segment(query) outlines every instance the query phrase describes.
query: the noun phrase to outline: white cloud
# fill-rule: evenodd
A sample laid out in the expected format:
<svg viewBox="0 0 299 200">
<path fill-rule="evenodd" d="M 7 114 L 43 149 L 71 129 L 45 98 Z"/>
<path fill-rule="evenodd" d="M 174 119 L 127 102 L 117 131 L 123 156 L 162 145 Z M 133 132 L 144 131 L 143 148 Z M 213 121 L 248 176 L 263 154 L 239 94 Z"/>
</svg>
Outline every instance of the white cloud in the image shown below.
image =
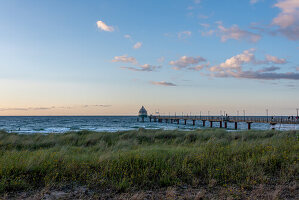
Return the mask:
<svg viewBox="0 0 299 200">
<path fill-rule="evenodd" d="M 253 23 L 251 28 L 259 31 L 262 33 L 273 35 L 271 36 L 282 35 L 284 36 L 290 40 L 295 40 L 293 41 L 299 40 L 299 1 L 297 0 L 277 0 L 273 7 L 280 9 L 280 13 L 274 18 L 273 17 L 272 21 L 270 25 L 262 25 L 255 23 Z"/>
<path fill-rule="evenodd" d="M 259 0 L 250 0 L 250 3 L 253 4 L 257 3 Z"/>
<path fill-rule="evenodd" d="M 132 57 L 128 57 L 127 55 L 122 55 L 124 56 L 115 56 L 113 60 L 111 61 L 114 62 L 119 62 L 130 63 L 137 64 L 137 62 L 136 58 Z"/>
<path fill-rule="evenodd" d="M 178 86 L 175 84 L 170 82 L 160 81 L 159 82 L 151 81 L 150 83 L 154 85 L 165 86 Z"/>
<path fill-rule="evenodd" d="M 143 64 L 145 65 L 136 65 L 136 67 L 124 67 L 126 66 L 121 67 L 121 69 L 125 69 L 133 71 L 140 71 L 149 72 L 154 71 L 159 68 L 161 68 L 161 66 L 156 66 L 148 64 Z"/>
<path fill-rule="evenodd" d="M 210 17 L 206 15 L 199 14 L 198 17 L 200 19 L 208 19 Z"/>
<path fill-rule="evenodd" d="M 178 33 L 178 38 L 181 39 L 185 39 L 191 36 L 192 32 L 190 31 L 183 31 Z"/>
<path fill-rule="evenodd" d="M 299 1 L 297 0 L 280 0 L 273 6 L 281 9 L 281 12 L 272 21 L 272 25 L 278 26 L 279 28 L 275 31 L 277 32 L 284 35 L 285 36 L 289 39 L 292 40 L 299 40 Z"/>
<path fill-rule="evenodd" d="M 229 68 L 240 69 L 243 64 L 247 63 L 251 63 L 255 61 L 255 57 L 254 55 L 255 49 L 251 49 L 243 51 L 243 53 L 239 54 L 228 59 L 223 63 L 220 64 L 219 67 L 224 68 Z"/>
<path fill-rule="evenodd" d="M 170 61 L 169 64 L 174 66 L 173 69 L 178 70 L 183 69 L 181 68 L 185 68 L 191 65 L 198 64 L 200 62 L 204 62 L 207 60 L 204 58 L 199 56 L 195 57 L 191 57 L 183 56 L 178 60 L 174 61 Z"/>
<path fill-rule="evenodd" d="M 216 77 L 223 77 L 244 78 L 249 79 L 272 80 L 282 79 L 295 80 L 299 80 L 299 73 L 289 72 L 284 73 L 276 72 L 275 71 L 281 68 L 273 66 L 269 67 L 265 67 L 261 69 L 255 70 L 245 70 L 246 65 L 250 64 L 257 65 L 262 65 L 271 63 L 282 64 L 286 63 L 286 59 L 280 59 L 274 56 L 266 55 L 266 59 L 261 61 L 257 61 L 254 54 L 256 50 L 250 49 L 242 52 L 242 53 L 232 57 L 228 59 L 224 62 L 218 65 L 211 66 L 208 70 L 212 73 L 209 75 Z"/>
<path fill-rule="evenodd" d="M 200 23 L 201 26 L 205 28 L 209 28 L 210 26 L 210 24 L 202 23 Z"/>
<path fill-rule="evenodd" d="M 203 36 L 210 36 L 214 34 L 216 32 L 213 30 L 210 30 L 206 31 L 202 31 L 201 34 Z"/>
<path fill-rule="evenodd" d="M 270 55 L 266 55 L 266 61 L 271 62 L 277 64 L 285 64 L 286 63 L 286 59 L 280 58 Z"/>
<path fill-rule="evenodd" d="M 274 6 L 279 8 L 282 10 L 277 17 L 273 19 L 273 24 L 277 25 L 283 28 L 285 28 L 294 24 L 297 19 L 298 22 L 299 12 L 298 14 L 299 5 L 299 1 L 297 0 L 282 0 L 277 2 Z"/>
<path fill-rule="evenodd" d="M 157 60 L 159 63 L 163 63 L 165 61 L 165 57 L 163 56 L 157 59 Z"/>
<path fill-rule="evenodd" d="M 261 38 L 261 36 L 257 34 L 245 30 L 241 30 L 237 25 L 233 25 L 229 28 L 224 27 L 221 22 L 218 22 L 218 31 L 221 37 L 221 41 L 224 42 L 225 42 L 230 39 L 239 40 L 243 39 L 248 41 L 251 42 L 256 42 L 260 40 Z"/>
<path fill-rule="evenodd" d="M 133 47 L 135 49 L 139 49 L 142 45 L 142 43 L 141 42 L 137 42 Z"/>
<path fill-rule="evenodd" d="M 257 60 L 255 57 L 254 52 L 255 54 L 255 49 L 251 48 L 253 49 L 246 50 L 239 54 L 228 59 L 223 63 L 219 64 L 218 66 L 214 66 L 211 70 L 215 71 L 219 70 L 218 71 L 224 68 L 228 69 L 232 69 L 241 70 L 244 64 L 251 64 L 255 65 L 266 64 L 274 63 L 275 64 L 283 64 L 287 63 L 286 59 L 280 58 L 270 55 L 266 55 L 266 56 L 265 60 Z"/>
<path fill-rule="evenodd" d="M 161 68 L 161 66 L 157 66 L 148 64 L 142 64 L 144 65 L 138 64 L 138 61 L 133 57 L 129 57 L 126 55 L 122 55 L 124 56 L 115 56 L 113 60 L 111 61 L 113 62 L 130 63 L 135 66 L 131 67 L 124 66 L 120 67 L 122 69 L 124 69 L 134 71 L 140 71 L 149 72 L 154 71 L 160 68 Z"/>
<path fill-rule="evenodd" d="M 109 32 L 113 32 L 114 30 L 115 29 L 111 26 L 106 25 L 103 21 L 97 21 L 97 27 L 102 30 L 105 31 Z"/>
<path fill-rule="evenodd" d="M 125 37 L 123 38 L 130 39 L 131 39 L 131 35 L 127 34 L 123 36 Z"/>
<path fill-rule="evenodd" d="M 190 70 L 199 71 L 207 67 L 209 67 L 209 63 L 205 64 L 199 65 L 197 65 L 193 67 L 189 67 L 188 69 Z"/>
</svg>

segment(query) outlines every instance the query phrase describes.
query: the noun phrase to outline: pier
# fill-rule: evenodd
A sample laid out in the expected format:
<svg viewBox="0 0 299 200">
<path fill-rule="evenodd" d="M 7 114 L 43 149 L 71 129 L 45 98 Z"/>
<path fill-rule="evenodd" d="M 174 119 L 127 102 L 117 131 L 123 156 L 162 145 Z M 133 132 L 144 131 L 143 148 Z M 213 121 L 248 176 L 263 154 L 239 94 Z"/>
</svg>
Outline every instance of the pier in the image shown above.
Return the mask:
<svg viewBox="0 0 299 200">
<path fill-rule="evenodd" d="M 271 125 L 282 124 L 299 124 L 299 119 L 295 117 L 291 118 L 285 116 L 271 117 L 249 116 L 160 116 L 150 115 L 149 118 L 150 122 L 156 122 L 163 123 L 161 122 L 170 123 L 176 123 L 178 124 L 183 123 L 185 126 L 187 123 L 187 121 L 191 121 L 193 126 L 195 126 L 197 121 L 202 121 L 203 128 L 207 125 L 206 122 L 209 122 L 208 126 L 212 128 L 214 123 L 218 123 L 220 128 L 226 128 L 228 127 L 228 123 L 233 123 L 234 125 L 234 129 L 238 129 L 238 123 L 243 122 L 243 123 L 247 123 L 249 131 L 251 128 L 252 123 L 266 123 Z"/>
</svg>

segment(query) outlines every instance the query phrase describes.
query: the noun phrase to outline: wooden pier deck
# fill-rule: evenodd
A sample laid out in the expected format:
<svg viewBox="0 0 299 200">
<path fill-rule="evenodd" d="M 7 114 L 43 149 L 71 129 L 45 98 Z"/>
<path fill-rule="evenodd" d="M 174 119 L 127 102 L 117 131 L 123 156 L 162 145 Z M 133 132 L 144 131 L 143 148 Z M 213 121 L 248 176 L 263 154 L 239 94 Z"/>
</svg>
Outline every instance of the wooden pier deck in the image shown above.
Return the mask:
<svg viewBox="0 0 299 200">
<path fill-rule="evenodd" d="M 167 123 L 175 123 L 180 124 L 180 120 L 181 121 L 186 125 L 188 121 L 192 121 L 193 126 L 195 126 L 197 120 L 198 121 L 202 121 L 203 126 L 206 126 L 206 121 L 210 122 L 210 127 L 213 127 L 213 123 L 219 123 L 219 127 L 222 128 L 227 128 L 227 124 L 230 123 L 234 123 L 234 126 L 236 130 L 238 127 L 238 123 L 240 122 L 244 122 L 248 124 L 248 128 L 250 131 L 251 127 L 251 123 L 267 123 L 272 125 L 279 124 L 299 124 L 299 119 L 295 117 L 291 118 L 283 116 L 279 117 L 271 117 L 249 116 L 157 116 L 151 115 L 149 116 L 150 122 L 158 122 L 162 123 L 163 121 Z"/>
</svg>

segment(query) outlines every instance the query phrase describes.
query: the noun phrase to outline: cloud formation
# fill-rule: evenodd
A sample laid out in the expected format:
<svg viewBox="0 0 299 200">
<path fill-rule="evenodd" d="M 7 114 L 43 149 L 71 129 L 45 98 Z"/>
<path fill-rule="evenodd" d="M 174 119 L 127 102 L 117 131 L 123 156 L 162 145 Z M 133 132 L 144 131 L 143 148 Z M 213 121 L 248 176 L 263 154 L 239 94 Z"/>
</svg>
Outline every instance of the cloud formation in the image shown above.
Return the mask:
<svg viewBox="0 0 299 200">
<path fill-rule="evenodd" d="M 133 71 L 142 71 L 149 72 L 154 71 L 159 68 L 161 68 L 161 66 L 156 66 L 148 64 L 143 64 L 145 65 L 136 65 L 136 67 L 128 67 L 122 66 L 121 69 L 125 69 Z"/>
<path fill-rule="evenodd" d="M 255 43 L 256 42 L 257 42 L 261 39 L 261 35 L 250 32 L 245 30 L 241 30 L 237 25 L 232 25 L 232 26 L 228 28 L 224 27 L 222 23 L 220 22 L 218 22 L 218 32 L 221 38 L 221 42 L 225 42 L 230 39 L 239 40 L 244 40 Z"/>
<path fill-rule="evenodd" d="M 192 34 L 192 32 L 190 31 L 183 31 L 178 33 L 178 38 L 181 39 L 185 39 L 191 36 Z"/>
<path fill-rule="evenodd" d="M 257 71 L 260 73 L 267 72 L 272 72 L 280 69 L 280 67 L 272 66 L 270 67 L 265 67 Z"/>
<path fill-rule="evenodd" d="M 250 0 L 250 4 L 254 4 L 258 2 L 260 0 Z"/>
<path fill-rule="evenodd" d="M 166 86 L 178 86 L 175 84 L 170 82 L 160 81 L 158 82 L 153 81 L 149 82 L 153 85 Z"/>
<path fill-rule="evenodd" d="M 298 11 L 299 5 L 299 1 L 297 0 L 282 0 L 277 2 L 274 6 L 280 9 L 281 9 L 281 11 L 278 16 L 273 19 L 273 24 L 277 25 L 283 28 L 286 28 L 292 25 L 297 21 L 296 19 L 299 15 Z"/>
<path fill-rule="evenodd" d="M 242 78 L 251 79 L 270 80 L 286 79 L 291 80 L 299 80 L 299 73 L 290 72 L 284 73 L 261 73 L 257 71 L 239 71 L 241 72 L 233 73 L 234 72 L 228 73 L 220 73 L 215 75 L 218 77 L 227 77 Z"/>
<path fill-rule="evenodd" d="M 141 42 L 137 42 L 133 47 L 135 49 L 139 49 L 142 45 L 142 43 Z"/>
<path fill-rule="evenodd" d="M 210 71 L 210 75 L 214 77 L 224 77 L 243 78 L 250 79 L 273 80 L 282 79 L 295 80 L 299 80 L 299 73 L 291 72 L 275 72 L 281 68 L 275 66 L 267 67 L 262 68 L 257 70 L 248 70 L 244 69 L 248 64 L 257 65 L 262 65 L 271 63 L 280 64 L 285 64 L 287 60 L 274 57 L 276 56 L 266 55 L 266 60 L 257 61 L 254 54 L 256 49 L 250 49 L 242 52 L 242 53 L 232 57 L 228 59 L 224 62 L 218 65 L 211 66 L 208 70 Z"/>
<path fill-rule="evenodd" d="M 202 23 L 200 23 L 201 26 L 205 28 L 209 28 L 210 26 L 210 24 Z"/>
<path fill-rule="evenodd" d="M 111 26 L 106 25 L 103 21 L 97 21 L 97 27 L 102 30 L 105 31 L 109 32 L 113 32 L 114 30 L 115 29 Z"/>
<path fill-rule="evenodd" d="M 256 50 L 254 48 L 243 51 L 242 53 L 232 57 L 228 59 L 224 62 L 218 65 L 210 67 L 210 71 L 215 72 L 223 71 L 223 69 L 234 70 L 240 71 L 245 64 L 251 64 L 255 65 L 266 64 L 274 63 L 275 64 L 283 64 L 287 63 L 286 59 L 280 58 L 270 55 L 266 55 L 266 56 L 265 60 L 258 60 L 255 58 L 255 54 L 254 54 Z M 267 69 L 269 72 L 269 69 L 274 69 L 272 66 L 271 68 L 264 68 L 264 70 Z M 277 69 L 279 68 L 274 68 Z"/>
<path fill-rule="evenodd" d="M 270 55 L 266 55 L 266 61 L 277 64 L 285 64 L 286 63 L 286 59 L 280 58 Z"/>
<path fill-rule="evenodd" d="M 132 57 L 128 57 L 127 55 L 122 55 L 124 56 L 115 56 L 113 60 L 111 61 L 113 62 L 130 63 L 134 65 L 133 67 L 129 67 L 125 66 L 119 67 L 122 69 L 124 69 L 132 71 L 139 71 L 150 72 L 155 71 L 160 68 L 161 68 L 161 66 L 157 66 L 148 64 L 142 64 L 144 65 L 139 64 L 136 58 Z"/>
<path fill-rule="evenodd" d="M 170 61 L 169 64 L 174 66 L 173 69 L 178 70 L 189 67 L 189 66 L 197 64 L 200 62 L 205 62 L 206 60 L 206 59 L 200 56 L 195 57 L 191 57 L 183 56 L 178 60 L 174 61 Z"/>
<path fill-rule="evenodd" d="M 160 63 L 164 63 L 165 59 L 165 58 L 166 57 L 162 56 L 156 60 Z"/>
<path fill-rule="evenodd" d="M 0 111 L 21 111 L 36 110 L 48 110 L 56 108 L 54 107 L 32 107 L 24 108 L 18 107 L 20 108 L 0 108 Z"/>
<path fill-rule="evenodd" d="M 122 56 L 115 56 L 113 60 L 111 61 L 113 62 L 117 62 L 130 63 L 137 64 L 137 62 L 136 58 L 132 57 L 128 57 L 128 55 L 124 55 Z"/>
<path fill-rule="evenodd" d="M 204 36 L 210 36 L 214 34 L 215 32 L 215 30 L 211 30 L 213 29 L 206 31 L 201 31 L 201 35 Z"/>
<path fill-rule="evenodd" d="M 277 32 L 282 34 L 291 40 L 299 40 L 299 1 L 297 0 L 281 0 L 274 4 L 274 7 L 280 8 L 281 12 L 272 21 L 272 25 L 278 26 L 279 27 L 277 31 Z"/>
<path fill-rule="evenodd" d="M 239 54 L 228 59 L 223 63 L 222 62 L 219 66 L 215 66 L 213 67 L 217 67 L 221 69 L 234 69 L 239 70 L 242 66 L 243 64 L 248 63 L 253 63 L 255 60 L 255 54 L 254 56 L 255 49 L 251 49 L 243 51 L 243 53 Z"/>
<path fill-rule="evenodd" d="M 205 68 L 209 67 L 210 64 L 208 63 L 206 64 L 198 65 L 191 67 L 187 68 L 190 70 L 197 71 L 199 71 Z"/>
<path fill-rule="evenodd" d="M 81 107 L 81 108 L 92 107 L 111 107 L 112 105 L 97 104 L 95 105 L 87 105 L 71 106 L 62 106 L 56 107 L 58 106 L 44 107 L 27 107 L 11 108 L 0 108 L 0 112 L 3 111 L 32 111 L 45 110 L 62 109 L 71 109 Z"/>
</svg>

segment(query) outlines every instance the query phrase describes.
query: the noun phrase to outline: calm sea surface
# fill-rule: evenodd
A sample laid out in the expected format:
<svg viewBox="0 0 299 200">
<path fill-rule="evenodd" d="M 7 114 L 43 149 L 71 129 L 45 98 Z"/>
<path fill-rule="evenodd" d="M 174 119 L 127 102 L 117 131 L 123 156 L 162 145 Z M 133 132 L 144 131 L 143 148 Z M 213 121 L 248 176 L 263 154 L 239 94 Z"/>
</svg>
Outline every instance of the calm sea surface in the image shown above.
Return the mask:
<svg viewBox="0 0 299 200">
<path fill-rule="evenodd" d="M 196 125 L 192 127 L 192 121 L 187 122 L 187 125 L 180 124 L 176 124 L 151 122 L 147 119 L 144 123 L 140 122 L 137 122 L 137 117 L 127 116 L 52 116 L 20 117 L 8 117 L 0 116 L 0 130 L 4 130 L 8 132 L 25 133 L 25 134 L 36 133 L 62 133 L 70 131 L 88 130 L 95 131 L 103 132 L 105 131 L 109 132 L 113 132 L 129 130 L 134 130 L 139 128 L 172 130 L 177 129 L 185 130 L 202 129 L 202 121 L 196 121 Z M 299 125 L 283 125 L 277 124 L 274 129 L 281 130 L 299 130 Z M 261 130 L 268 130 L 272 128 L 270 124 L 254 123 L 252 125 L 252 129 Z M 245 130 L 247 129 L 247 123 L 238 123 L 238 129 Z M 234 123 L 228 123 L 228 129 L 234 130 Z M 213 127 L 219 126 L 219 123 L 213 123 Z M 206 123 L 206 127 L 209 127 L 209 123 Z"/>
</svg>

